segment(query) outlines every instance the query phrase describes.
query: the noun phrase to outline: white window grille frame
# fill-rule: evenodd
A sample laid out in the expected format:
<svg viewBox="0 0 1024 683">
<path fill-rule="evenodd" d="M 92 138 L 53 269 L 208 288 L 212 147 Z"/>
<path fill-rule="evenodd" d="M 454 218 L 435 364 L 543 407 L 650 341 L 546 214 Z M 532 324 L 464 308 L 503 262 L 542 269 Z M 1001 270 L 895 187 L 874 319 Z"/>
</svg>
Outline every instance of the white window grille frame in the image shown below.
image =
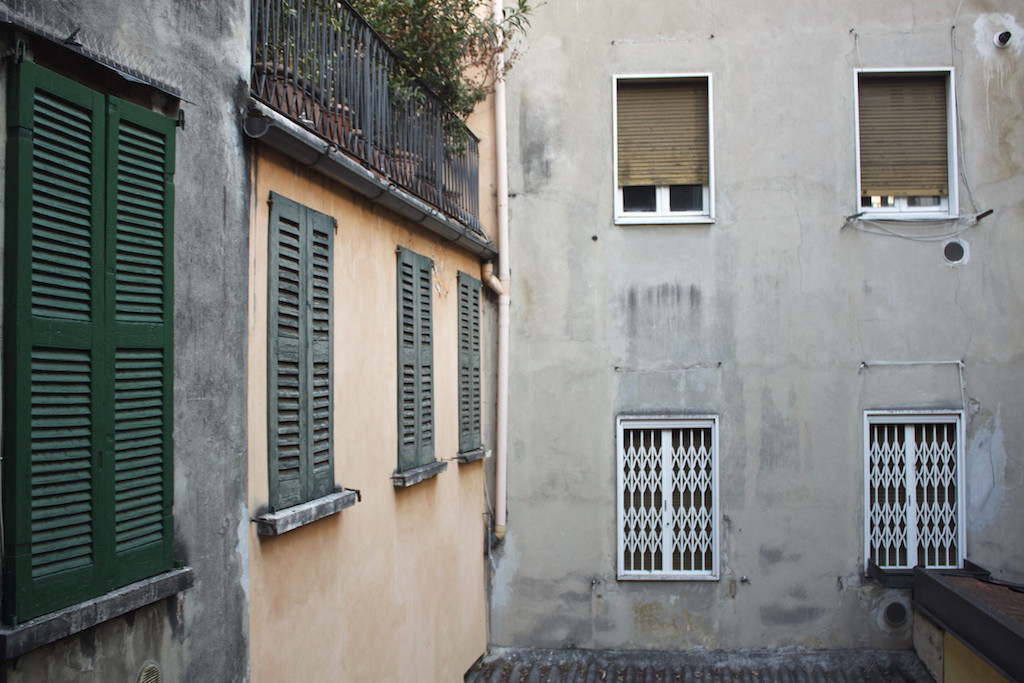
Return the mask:
<svg viewBox="0 0 1024 683">
<path fill-rule="evenodd" d="M 922 511 L 916 494 L 920 468 L 916 467 L 920 450 L 916 448 L 916 443 L 911 443 L 909 456 L 914 462 L 915 467 L 904 466 L 902 484 L 906 492 L 916 492 L 913 496 L 907 495 L 905 508 L 900 514 L 905 515 L 906 536 L 905 541 L 906 562 L 902 564 L 877 564 L 882 569 L 910 569 L 919 565 L 931 568 L 963 568 L 966 557 L 966 527 L 964 514 L 966 490 L 964 482 L 964 411 L 878 410 L 868 410 L 864 412 L 863 428 L 864 480 L 864 564 L 866 572 L 872 557 L 876 527 L 873 517 L 887 513 L 872 507 L 872 490 L 875 483 L 872 471 L 872 443 L 871 426 L 876 425 L 893 425 L 911 429 L 918 424 L 936 425 L 945 424 L 954 426 L 956 430 L 955 449 L 955 509 L 943 511 L 955 516 L 956 561 L 952 563 L 925 564 L 918 556 L 918 521 Z M 928 533 L 934 534 L 934 530 L 929 528 Z M 924 514 L 936 514 L 932 511 Z"/>
<path fill-rule="evenodd" d="M 959 210 L 958 192 L 957 119 L 954 70 L 951 66 L 898 69 L 882 68 L 854 69 L 854 117 L 855 135 L 856 189 L 855 212 L 868 219 L 895 219 L 910 220 L 945 219 L 957 217 Z M 945 75 L 947 83 L 946 96 L 947 168 L 948 196 L 941 198 L 939 207 L 919 207 L 910 205 L 905 197 L 894 197 L 894 206 L 876 207 L 862 207 L 860 105 L 860 83 L 862 75 L 908 76 L 928 73 Z"/>
<path fill-rule="evenodd" d="M 715 175 L 712 73 L 698 73 L 642 74 L 624 74 L 612 76 L 612 132 L 614 203 L 614 220 L 617 225 L 701 224 L 715 223 L 714 179 Z M 624 211 L 623 193 L 618 181 L 618 87 L 620 82 L 628 80 L 648 80 L 680 81 L 702 79 L 706 81 L 708 118 L 708 184 L 702 186 L 702 209 L 698 211 L 669 211 L 669 186 L 656 186 L 656 210 L 652 212 Z"/>
<path fill-rule="evenodd" d="M 679 416 L 621 416 L 617 418 L 617 479 L 616 509 L 617 537 L 617 576 L 619 580 L 683 580 L 714 581 L 720 578 L 720 521 L 718 416 L 710 414 Z M 674 569 L 670 568 L 626 569 L 624 558 L 627 550 L 625 496 L 627 483 L 625 473 L 626 457 L 625 433 L 629 430 L 660 430 L 664 432 L 688 429 L 710 429 L 710 481 L 703 490 L 704 494 L 711 493 L 710 520 L 711 532 L 709 541 L 711 554 L 710 568 L 697 570 Z M 671 558 L 674 545 L 682 544 L 672 532 L 673 495 L 661 495 L 661 511 L 658 515 L 661 532 L 654 534 L 662 559 Z M 657 475 L 660 491 L 678 491 L 672 480 L 672 467 L 664 465 L 672 455 L 663 445 L 659 454 L 662 469 Z"/>
</svg>

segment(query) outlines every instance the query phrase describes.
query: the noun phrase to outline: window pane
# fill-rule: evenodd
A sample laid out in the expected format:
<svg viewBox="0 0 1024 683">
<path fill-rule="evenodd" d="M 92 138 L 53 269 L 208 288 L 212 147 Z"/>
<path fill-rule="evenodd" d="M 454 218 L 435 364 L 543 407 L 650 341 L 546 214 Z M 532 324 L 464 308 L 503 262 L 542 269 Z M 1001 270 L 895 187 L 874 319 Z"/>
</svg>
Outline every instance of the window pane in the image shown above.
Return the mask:
<svg viewBox="0 0 1024 683">
<path fill-rule="evenodd" d="M 654 212 L 656 209 L 656 187 L 652 185 L 650 186 L 628 186 L 622 188 L 623 202 L 623 210 L 629 212 Z"/>
<path fill-rule="evenodd" d="M 911 196 L 906 198 L 907 205 L 911 207 L 939 207 L 941 204 L 941 197 L 937 196 Z"/>
<path fill-rule="evenodd" d="M 891 196 L 863 196 L 861 202 L 861 206 L 864 207 L 878 208 L 893 207 L 895 204 L 895 197 Z"/>
<path fill-rule="evenodd" d="M 673 212 L 684 211 L 703 211 L 703 185 L 688 184 L 686 185 L 673 185 L 669 186 L 669 210 Z"/>
</svg>

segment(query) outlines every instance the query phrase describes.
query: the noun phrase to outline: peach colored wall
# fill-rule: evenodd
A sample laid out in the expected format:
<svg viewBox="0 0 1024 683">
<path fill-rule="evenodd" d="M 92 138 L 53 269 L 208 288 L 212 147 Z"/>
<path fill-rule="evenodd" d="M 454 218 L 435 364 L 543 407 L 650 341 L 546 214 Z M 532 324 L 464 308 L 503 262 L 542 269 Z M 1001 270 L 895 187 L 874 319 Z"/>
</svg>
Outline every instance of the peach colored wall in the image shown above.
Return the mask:
<svg viewBox="0 0 1024 683">
<path fill-rule="evenodd" d="M 487 647 L 483 555 L 484 463 L 458 464 L 457 363 L 457 273 L 461 270 L 479 277 L 479 260 L 277 153 L 256 145 L 251 155 L 252 197 L 250 236 L 250 322 L 248 348 L 249 510 L 253 516 L 267 505 L 267 270 L 268 196 L 272 190 L 338 220 L 334 246 L 334 465 L 337 484 L 362 491 L 362 501 L 336 515 L 274 538 L 260 538 L 250 525 L 250 591 L 251 679 L 256 683 L 290 680 L 317 681 L 457 681 Z M 433 301 L 435 408 L 435 458 L 450 461 L 446 472 L 404 490 L 393 488 L 390 478 L 397 461 L 396 390 L 396 248 L 399 244 L 433 259 L 435 265 Z"/>
</svg>

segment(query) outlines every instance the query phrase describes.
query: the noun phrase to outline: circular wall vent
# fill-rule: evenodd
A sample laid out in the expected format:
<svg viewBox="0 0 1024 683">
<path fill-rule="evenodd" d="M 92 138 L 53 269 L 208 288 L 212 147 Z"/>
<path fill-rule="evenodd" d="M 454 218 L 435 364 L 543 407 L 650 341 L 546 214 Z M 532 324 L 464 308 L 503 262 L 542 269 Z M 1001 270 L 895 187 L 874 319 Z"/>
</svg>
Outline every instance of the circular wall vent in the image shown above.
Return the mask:
<svg viewBox="0 0 1024 683">
<path fill-rule="evenodd" d="M 887 624 L 893 627 L 898 627 L 903 625 L 906 621 L 908 617 L 908 610 L 906 605 L 901 601 L 893 601 L 886 606 L 884 612 L 884 618 Z"/>
<path fill-rule="evenodd" d="M 140 672 L 138 678 L 138 683 L 162 683 L 162 678 L 161 673 L 157 665 L 151 663 L 145 665 Z"/>
<path fill-rule="evenodd" d="M 955 265 L 964 263 L 968 260 L 969 252 L 969 248 L 967 243 L 959 239 L 953 239 L 946 242 L 943 246 L 943 254 L 948 264 Z"/>
</svg>

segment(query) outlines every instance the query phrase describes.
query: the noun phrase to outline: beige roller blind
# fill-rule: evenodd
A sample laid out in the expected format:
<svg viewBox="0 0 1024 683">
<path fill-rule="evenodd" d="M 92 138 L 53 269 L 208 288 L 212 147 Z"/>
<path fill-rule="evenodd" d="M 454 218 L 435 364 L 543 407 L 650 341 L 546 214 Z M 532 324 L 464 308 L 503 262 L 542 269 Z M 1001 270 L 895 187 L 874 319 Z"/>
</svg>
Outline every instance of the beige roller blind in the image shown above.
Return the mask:
<svg viewBox="0 0 1024 683">
<path fill-rule="evenodd" d="M 620 186 L 690 184 L 707 185 L 709 176 L 708 111 L 708 89 L 705 77 L 678 80 L 650 81 L 619 81 L 617 88 L 617 122 L 618 182 Z"/>
<path fill-rule="evenodd" d="M 882 75 L 861 74 L 859 82 L 860 154 L 862 196 L 948 196 L 947 119 L 946 75 L 940 74 Z"/>
</svg>

